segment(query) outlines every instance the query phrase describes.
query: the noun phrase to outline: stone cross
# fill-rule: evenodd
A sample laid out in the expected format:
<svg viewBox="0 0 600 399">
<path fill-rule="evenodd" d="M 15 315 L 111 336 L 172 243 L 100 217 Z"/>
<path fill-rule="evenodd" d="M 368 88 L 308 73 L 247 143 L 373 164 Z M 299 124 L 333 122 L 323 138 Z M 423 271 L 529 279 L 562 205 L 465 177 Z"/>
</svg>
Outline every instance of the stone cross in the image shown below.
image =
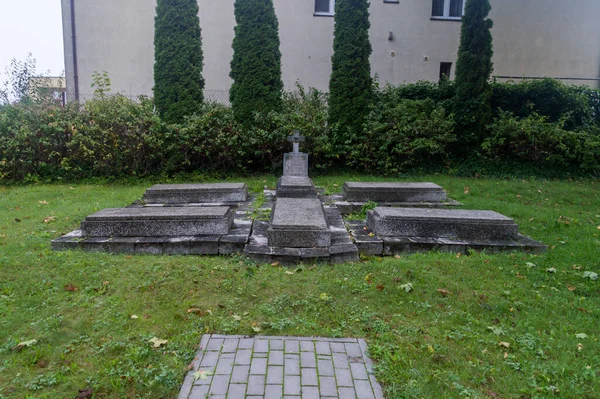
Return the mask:
<svg viewBox="0 0 600 399">
<path fill-rule="evenodd" d="M 301 143 L 305 142 L 305 136 L 301 136 L 299 130 L 294 130 L 293 135 L 288 137 L 288 141 L 293 143 L 293 152 L 294 154 L 298 154 L 300 153 L 299 148 L 299 143 Z"/>
</svg>

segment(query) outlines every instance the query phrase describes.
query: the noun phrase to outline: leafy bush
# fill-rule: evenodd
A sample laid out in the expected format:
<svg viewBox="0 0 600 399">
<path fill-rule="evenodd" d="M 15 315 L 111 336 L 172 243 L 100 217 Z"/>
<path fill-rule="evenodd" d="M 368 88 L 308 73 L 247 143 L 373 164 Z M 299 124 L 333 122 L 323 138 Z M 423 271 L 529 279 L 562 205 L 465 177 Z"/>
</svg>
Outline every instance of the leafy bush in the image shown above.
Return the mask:
<svg viewBox="0 0 600 399">
<path fill-rule="evenodd" d="M 573 131 L 565 130 L 565 118 L 555 122 L 550 122 L 548 117 L 539 115 L 535 113 L 523 118 L 516 117 L 508 112 L 502 112 L 489 127 L 491 134 L 482 144 L 483 153 L 491 160 L 531 163 L 544 167 L 559 167 L 574 166 L 589 170 L 598 170 L 600 166 L 600 159 L 598 151 L 600 147 L 600 136 L 586 131 Z"/>
</svg>

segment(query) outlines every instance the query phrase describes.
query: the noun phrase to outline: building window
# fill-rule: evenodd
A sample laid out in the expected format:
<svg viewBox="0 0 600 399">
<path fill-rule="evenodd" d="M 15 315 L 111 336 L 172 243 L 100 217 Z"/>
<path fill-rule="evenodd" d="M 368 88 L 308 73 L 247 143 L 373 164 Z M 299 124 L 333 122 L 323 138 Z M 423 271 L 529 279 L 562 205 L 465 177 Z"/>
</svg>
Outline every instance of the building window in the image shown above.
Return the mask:
<svg viewBox="0 0 600 399">
<path fill-rule="evenodd" d="M 441 62 L 440 65 L 439 79 L 440 81 L 444 79 L 450 79 L 452 64 L 451 62 Z"/>
<path fill-rule="evenodd" d="M 461 19 L 464 14 L 464 10 L 465 0 L 433 0 L 432 9 L 432 19 L 446 19 L 457 20 Z"/>
<path fill-rule="evenodd" d="M 321 15 L 330 16 L 334 15 L 335 1 L 336 0 L 315 0 L 315 5 L 314 14 L 317 15 Z"/>
</svg>

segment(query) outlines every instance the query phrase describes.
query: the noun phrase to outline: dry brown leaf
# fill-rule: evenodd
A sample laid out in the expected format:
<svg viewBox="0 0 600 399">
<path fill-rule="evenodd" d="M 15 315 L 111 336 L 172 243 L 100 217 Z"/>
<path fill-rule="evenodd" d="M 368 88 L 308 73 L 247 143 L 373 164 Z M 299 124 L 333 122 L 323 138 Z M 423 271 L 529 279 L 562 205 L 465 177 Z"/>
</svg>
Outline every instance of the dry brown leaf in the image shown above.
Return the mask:
<svg viewBox="0 0 600 399">
<path fill-rule="evenodd" d="M 445 289 L 437 289 L 436 291 L 441 294 L 445 297 L 452 294 L 451 292 Z"/>
<path fill-rule="evenodd" d="M 52 216 L 47 216 L 49 217 L 44 218 L 44 223 L 48 223 L 46 224 L 56 221 L 56 217 Z"/>
<path fill-rule="evenodd" d="M 68 284 L 64 286 L 65 291 L 69 291 L 73 292 L 78 290 L 78 288 L 71 284 Z"/>
<path fill-rule="evenodd" d="M 510 348 L 510 343 L 506 342 L 499 342 L 499 346 L 505 347 L 506 348 Z"/>
</svg>

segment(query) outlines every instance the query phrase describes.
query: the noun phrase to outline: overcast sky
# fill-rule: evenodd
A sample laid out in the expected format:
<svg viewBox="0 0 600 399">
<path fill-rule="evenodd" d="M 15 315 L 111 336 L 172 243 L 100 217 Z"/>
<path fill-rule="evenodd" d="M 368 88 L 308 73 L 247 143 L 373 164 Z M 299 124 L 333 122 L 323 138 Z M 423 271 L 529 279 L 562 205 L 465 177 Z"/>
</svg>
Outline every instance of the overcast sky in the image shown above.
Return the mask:
<svg viewBox="0 0 600 399">
<path fill-rule="evenodd" d="M 64 69 L 61 4 L 61 0 L 0 0 L 0 75 L 15 57 L 19 62 L 25 59 L 28 53 L 32 53 L 37 62 L 37 72 L 41 74 L 49 70 L 52 75 L 60 75 Z"/>
</svg>

